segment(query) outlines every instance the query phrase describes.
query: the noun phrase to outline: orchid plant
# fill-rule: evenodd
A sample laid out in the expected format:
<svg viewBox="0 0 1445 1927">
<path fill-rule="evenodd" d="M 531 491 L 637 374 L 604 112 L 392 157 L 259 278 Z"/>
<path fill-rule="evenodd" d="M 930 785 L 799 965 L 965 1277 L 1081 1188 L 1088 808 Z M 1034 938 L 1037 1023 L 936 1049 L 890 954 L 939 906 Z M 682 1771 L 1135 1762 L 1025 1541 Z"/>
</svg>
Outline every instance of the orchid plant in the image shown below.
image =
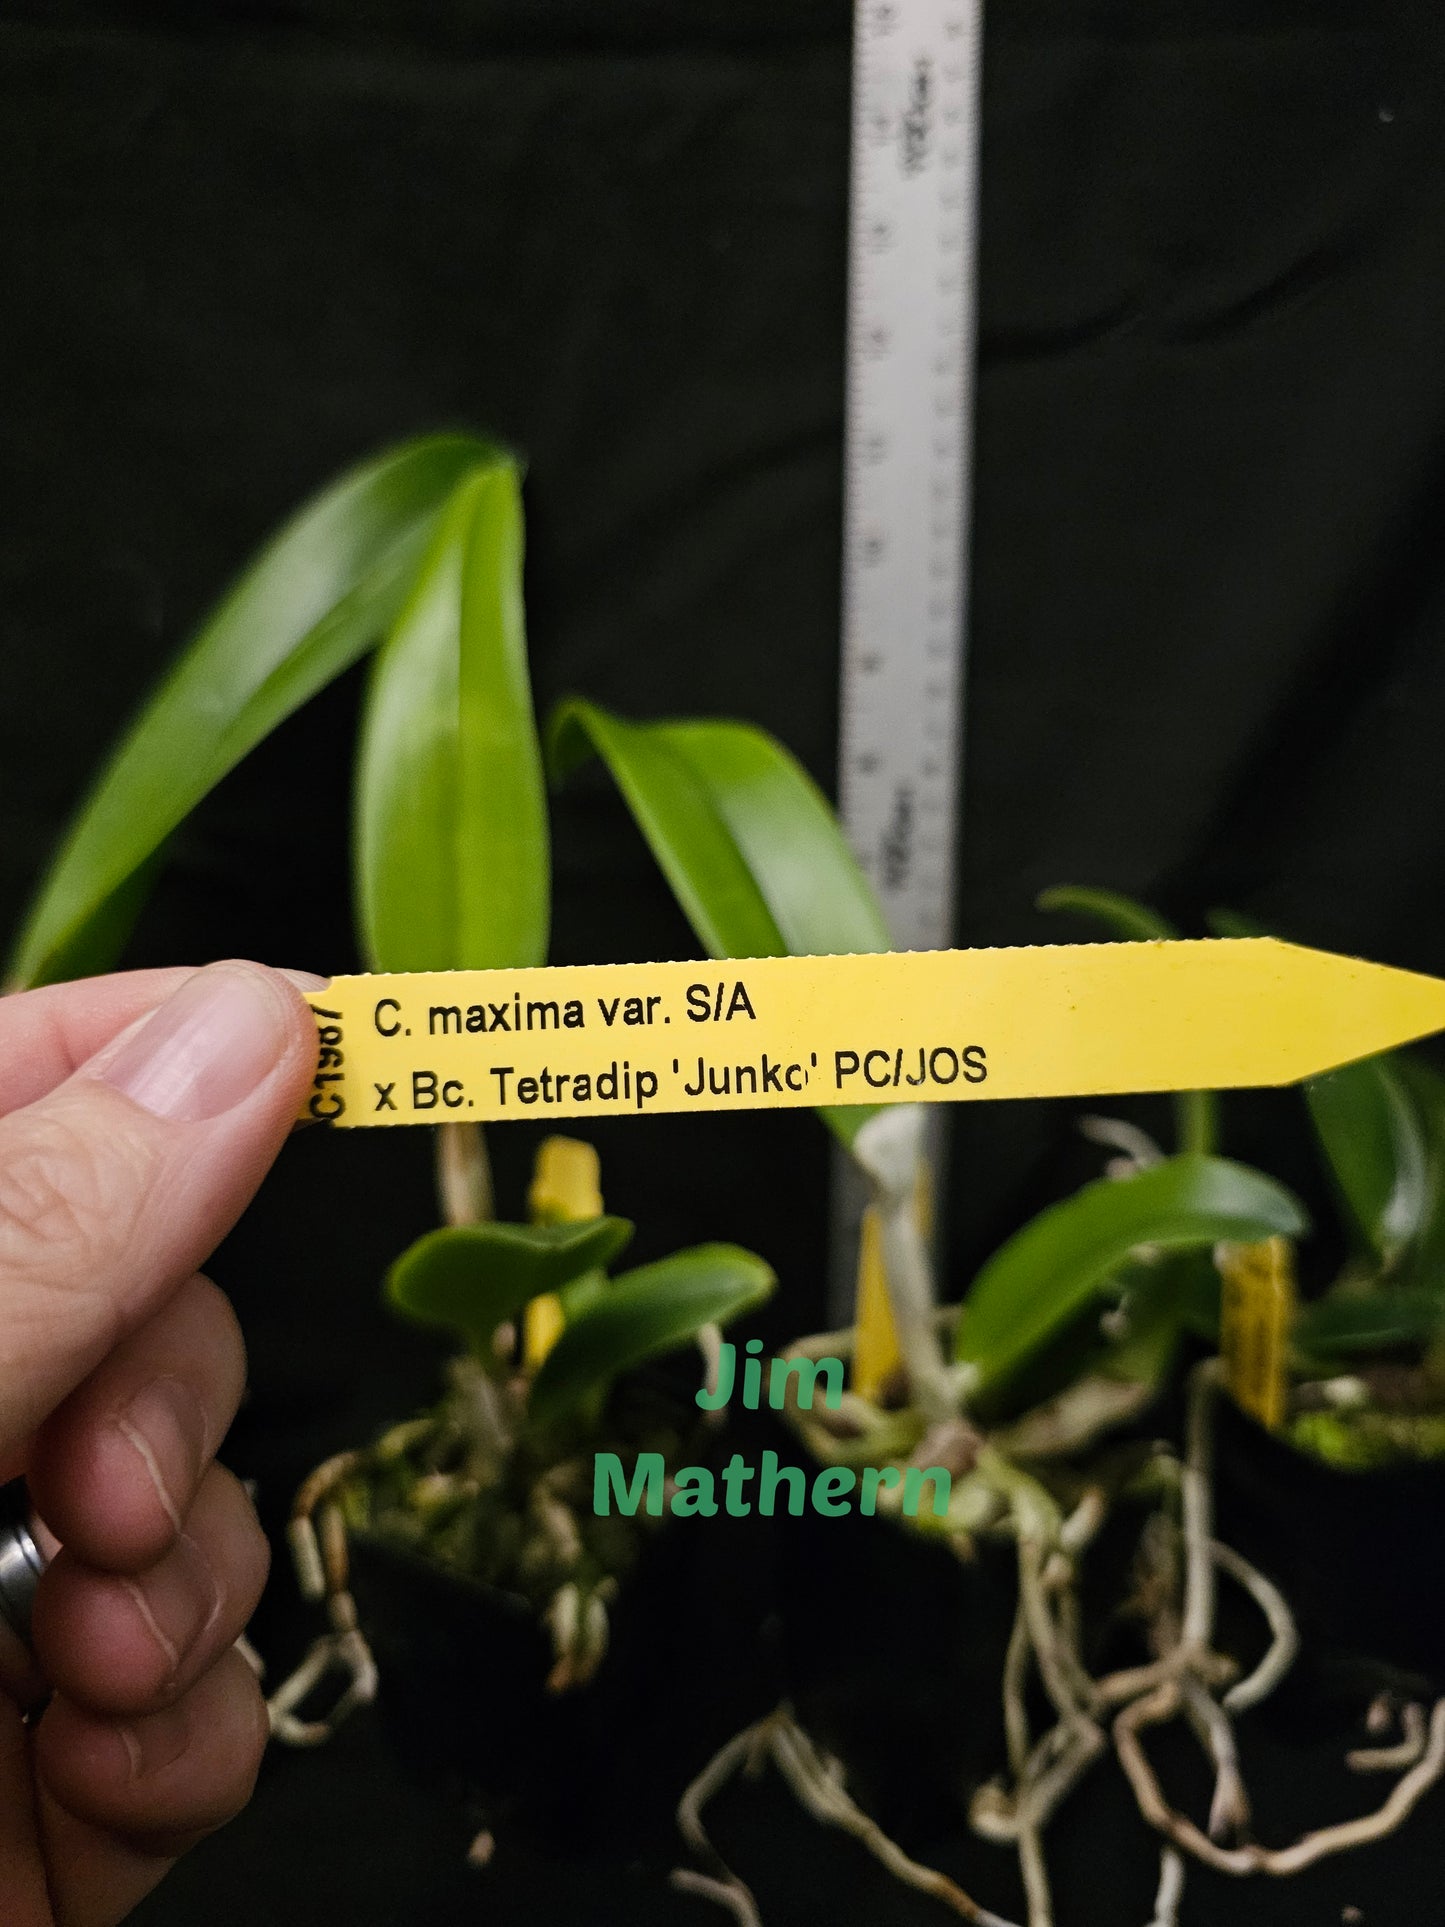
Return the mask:
<svg viewBox="0 0 1445 1927">
<path fill-rule="evenodd" d="M 13 946 L 8 979 L 16 989 L 110 968 L 119 955 L 176 828 L 247 752 L 343 671 L 374 651 L 357 748 L 352 856 L 358 941 L 368 967 L 389 971 L 536 966 L 547 956 L 551 892 L 547 795 L 529 682 L 523 601 L 521 469 L 506 449 L 478 437 L 442 434 L 392 448 L 325 487 L 269 542 L 189 641 L 102 771 L 43 879 Z M 436 1407 L 320 1467 L 298 1493 L 291 1532 L 302 1589 L 328 1606 L 330 1630 L 272 1699 L 273 1727 L 284 1739 L 314 1741 L 376 1689 L 375 1671 L 348 1589 L 347 1529 L 362 1529 L 523 1599 L 552 1629 L 554 1691 L 585 1682 L 606 1650 L 609 1604 L 635 1557 L 644 1521 L 594 1520 L 584 1507 L 588 1448 L 602 1441 L 625 1456 L 660 1439 L 675 1454 L 701 1417 L 685 1396 L 613 1397 L 617 1384 L 657 1355 L 694 1346 L 704 1373 L 724 1323 L 759 1305 L 775 1285 L 770 1267 L 748 1251 L 715 1242 L 612 1276 L 633 1227 L 603 1210 L 595 1152 L 571 1138 L 543 1143 L 525 1221 L 496 1221 L 486 1140 L 477 1124 L 439 1125 L 435 1158 L 442 1223 L 394 1262 L 386 1295 L 397 1314 L 446 1332 L 458 1349 Z M 334 1666 L 349 1682 L 325 1720 L 303 1718 L 307 1697 Z"/>
<path fill-rule="evenodd" d="M 1162 1847 L 1154 1927 L 1175 1927 L 1188 1858 L 1234 1874 L 1285 1873 L 1394 1828 L 1445 1768 L 1445 1705 L 1409 1716 L 1401 1743 L 1362 1761 L 1400 1775 L 1377 1811 L 1271 1850 L 1253 1840 L 1233 1723 L 1275 1688 L 1294 1655 L 1295 1621 L 1277 1585 L 1214 1535 L 1211 1442 L 1217 1400 L 1242 1385 L 1230 1338 L 1229 1283 L 1252 1265 L 1275 1284 L 1274 1407 L 1256 1409 L 1302 1447 L 1347 1464 L 1433 1450 L 1445 1428 L 1438 1389 L 1445 1282 L 1445 1081 L 1401 1053 L 1315 1079 L 1305 1098 L 1355 1242 L 1335 1289 L 1291 1315 L 1287 1272 L 1307 1217 L 1283 1185 L 1219 1153 L 1214 1094 L 1182 1094 L 1170 1152 L 1121 1120 L 1084 1121 L 1109 1160 L 1104 1175 L 1027 1223 L 982 1266 L 956 1305 L 937 1290 L 926 1223 L 925 1118 L 915 1106 L 831 1108 L 819 1113 L 870 1186 L 853 1326 L 797 1342 L 794 1356 L 851 1358 L 852 1386 L 838 1399 L 789 1412 L 801 1442 L 823 1463 L 950 1470 L 946 1511 L 907 1522 L 967 1561 L 985 1538 L 1005 1543 L 1017 1565 L 1017 1611 L 1001 1680 L 1007 1767 L 971 1798 L 974 1830 L 1017 1849 L 1030 1927 L 1054 1920 L 1043 1836 L 1053 1812 L 1095 1760 L 1113 1751 Z M 546 960 L 551 896 L 546 788 L 595 754 L 605 762 L 705 952 L 716 959 L 886 950 L 885 921 L 822 793 L 780 743 L 739 721 L 630 722 L 580 698 L 561 704 L 540 741 L 528 678 L 522 587 L 521 473 L 491 441 L 445 434 L 391 449 L 325 488 L 268 544 L 183 651 L 84 802 L 16 938 L 8 973 L 15 988 L 111 967 L 186 814 L 270 731 L 362 656 L 375 652 L 359 738 L 352 847 L 358 937 L 367 964 L 383 970 L 521 967 Z M 438 1404 L 321 1466 L 297 1495 L 291 1537 L 304 1590 L 327 1603 L 331 1628 L 272 1700 L 276 1731 L 306 1742 L 375 1690 L 375 1672 L 348 1588 L 347 1535 L 359 1530 L 524 1599 L 552 1628 L 555 1690 L 581 1684 L 601 1661 L 613 1594 L 635 1559 L 645 1520 L 587 1516 L 584 1465 L 599 1442 L 625 1457 L 663 1437 L 674 1460 L 701 1419 L 696 1404 L 636 1375 L 650 1359 L 695 1345 L 707 1378 L 726 1322 L 759 1304 L 775 1283 L 764 1261 L 731 1245 L 705 1245 L 613 1277 L 632 1227 L 604 1210 L 595 1153 L 572 1138 L 544 1143 L 524 1220 L 497 1222 L 484 1133 L 449 1123 L 435 1133 L 441 1222 L 391 1265 L 385 1291 L 396 1313 L 446 1332 L 457 1348 Z M 681 1800 L 682 1830 L 710 1868 L 679 1875 L 745 1922 L 759 1918 L 750 1892 L 710 1847 L 704 1801 L 737 1765 L 768 1756 L 818 1819 L 854 1833 L 901 1878 L 974 1923 L 1000 1922 L 953 1881 L 909 1858 L 847 1792 L 846 1773 L 784 1707 L 730 1741 Z M 1078 1581 L 1090 1544 L 1124 1501 L 1144 1503 L 1135 1588 L 1149 1603 L 1139 1664 L 1096 1677 L 1086 1665 Z M 1143 1735 L 1179 1715 L 1201 1736 L 1216 1782 L 1204 1825 L 1170 1805 L 1148 1760 Z M 1264 1658 L 1246 1673 L 1218 1646 L 1216 1596 L 1221 1578 L 1254 1599 L 1268 1632 Z M 1130 940 L 1172 934 L 1154 914 L 1108 893 L 1063 890 L 1045 900 Z M 1188 1379 L 1183 1437 L 1110 1451 L 1182 1370 Z M 348 1683 L 326 1718 L 306 1718 L 308 1695 L 338 1662 Z"/>
<path fill-rule="evenodd" d="M 1292 1292 L 1293 1246 L 1310 1228 L 1300 1201 L 1265 1173 L 1218 1155 L 1218 1095 L 1191 1091 L 1176 1097 L 1177 1148 L 1167 1153 L 1126 1120 L 1085 1118 L 1084 1132 L 1110 1154 L 1105 1175 L 1027 1222 L 977 1272 L 958 1306 L 939 1302 L 920 1203 L 929 1195 L 922 1115 L 911 1107 L 820 1113 L 871 1183 L 853 1327 L 797 1341 L 794 1356 L 853 1358 L 853 1387 L 833 1408 L 791 1411 L 799 1436 L 824 1463 L 947 1468 L 953 1476 L 946 1516 L 909 1519 L 969 1561 L 982 1537 L 1006 1540 L 1017 1560 L 1017 1610 L 1001 1690 L 1008 1767 L 971 1798 L 974 1831 L 1017 1850 L 1030 1927 L 1049 1927 L 1055 1915 L 1043 1842 L 1049 1818 L 1097 1758 L 1113 1751 L 1162 1847 L 1154 1927 L 1176 1927 L 1188 1858 L 1233 1875 L 1285 1874 L 1394 1830 L 1445 1769 L 1445 1706 L 1404 1708 L 1400 1744 L 1351 1755 L 1362 1771 L 1394 1767 L 1401 1778 L 1376 1811 L 1271 1849 L 1254 1840 L 1233 1723 L 1277 1688 L 1298 1649 L 1293 1614 L 1277 1585 L 1213 1534 L 1212 1429 L 1217 1398 L 1229 1392 L 1304 1448 L 1353 1465 L 1436 1448 L 1445 1436 L 1445 1379 L 1438 1347 L 1445 1320 L 1445 1080 L 1403 1051 L 1314 1078 L 1304 1091 L 1322 1153 L 1354 1234 L 1355 1254 L 1329 1294 L 1297 1309 Z M 631 723 L 576 701 L 553 716 L 548 747 L 558 777 L 592 751 L 602 756 L 704 949 L 716 957 L 886 948 L 884 924 L 820 796 L 778 745 L 737 723 Z M 912 1861 L 847 1794 L 845 1764 L 826 1756 L 786 1705 L 727 1744 L 700 1774 L 678 1808 L 684 1837 L 716 1870 L 718 1898 L 745 1921 L 755 1904 L 743 1880 L 721 1864 L 702 1823 L 702 1804 L 742 1762 L 768 1756 L 814 1815 L 856 1835 L 901 1878 L 975 1923 L 1001 1924 L 953 1881 Z M 1136 1563 L 1136 1596 L 1151 1601 L 1141 1664 L 1098 1678 L 1085 1665 L 1079 1585 L 1084 1556 L 1113 1509 L 1144 1497 L 1148 1508 Z M 1199 1734 L 1215 1773 L 1215 1800 L 1203 1828 L 1169 1803 L 1149 1762 L 1142 1734 L 1179 1716 Z M 1064 888 L 1046 893 L 1040 907 L 1092 918 L 1119 940 L 1152 940 L 1177 934 L 1150 910 L 1109 892 Z M 1246 1675 L 1216 1644 L 1216 1595 L 1221 1574 L 1256 1602 L 1269 1637 L 1265 1658 Z M 1199 1351 L 1189 1374 L 1184 1438 L 1128 1453 L 1107 1449 Z M 1230 1290 L 1264 1290 L 1275 1329 L 1271 1358 L 1244 1362 Z M 1237 917 L 1217 914 L 1216 935 L 1260 934 Z M 1031 1695 L 1050 1708 L 1043 1732 L 1031 1730 Z M 1413 1358 L 1404 1391 L 1395 1360 Z"/>
</svg>

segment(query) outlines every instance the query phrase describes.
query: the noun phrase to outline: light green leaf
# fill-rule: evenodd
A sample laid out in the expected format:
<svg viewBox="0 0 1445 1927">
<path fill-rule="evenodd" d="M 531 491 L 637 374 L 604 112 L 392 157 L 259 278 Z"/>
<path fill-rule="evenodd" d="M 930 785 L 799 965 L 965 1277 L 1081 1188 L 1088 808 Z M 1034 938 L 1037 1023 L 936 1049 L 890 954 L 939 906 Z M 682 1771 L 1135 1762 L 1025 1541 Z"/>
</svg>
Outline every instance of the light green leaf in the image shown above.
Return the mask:
<svg viewBox="0 0 1445 1927">
<path fill-rule="evenodd" d="M 1326 1360 L 1432 1343 L 1445 1321 L 1445 1308 L 1436 1294 L 1417 1290 L 1387 1289 L 1333 1294 L 1303 1307 L 1295 1320 L 1294 1347 L 1306 1357 Z"/>
<path fill-rule="evenodd" d="M 364 947 L 372 968 L 394 971 L 531 966 L 546 960 L 550 891 L 545 788 L 528 676 L 522 591 L 523 528 L 519 472 L 509 459 L 500 459 L 465 480 L 449 502 L 405 607 L 377 658 L 363 722 L 357 774 L 355 841 L 357 896 Z"/>
<path fill-rule="evenodd" d="M 714 958 L 786 955 L 787 946 L 777 922 L 712 796 L 662 725 L 631 724 L 590 703 L 574 698 L 555 709 L 548 726 L 549 764 L 554 780 L 560 782 L 594 750 L 606 764 L 704 950 Z"/>
<path fill-rule="evenodd" d="M 1277 1234 L 1296 1237 L 1307 1227 L 1304 1211 L 1291 1194 L 1259 1172 L 1230 1161 L 1189 1152 L 1125 1180 L 1100 1180 L 1038 1215 L 994 1254 L 977 1276 L 967 1298 L 958 1331 L 957 1357 L 976 1366 L 982 1388 L 1010 1373 L 1055 1330 L 1111 1280 L 1135 1249 L 1146 1245 L 1168 1250 L 1208 1247 L 1223 1239 L 1249 1243 Z"/>
<path fill-rule="evenodd" d="M 805 955 L 883 952 L 891 947 L 883 915 L 825 797 L 796 760 L 772 737 L 753 726 L 727 721 L 684 721 L 653 726 L 698 778 L 774 918 L 786 954 Z"/>
<path fill-rule="evenodd" d="M 607 766 L 701 944 L 714 959 L 880 952 L 891 947 L 882 914 L 826 800 L 796 760 L 766 732 L 735 722 L 687 721 L 634 724 L 575 698 L 558 706 L 549 723 L 549 763 L 558 782 L 595 751 Z M 832 1107 L 821 1114 L 847 1144 L 877 1107 Z"/>
<path fill-rule="evenodd" d="M 1035 901 L 1040 910 L 1072 913 L 1099 922 L 1124 941 L 1174 940 L 1181 935 L 1175 926 L 1147 906 L 1121 893 L 1083 886 L 1056 886 L 1041 893 Z M 1210 1153 L 1217 1147 L 1219 1132 L 1217 1099 L 1212 1091 L 1186 1091 L 1173 1094 L 1179 1151 Z"/>
<path fill-rule="evenodd" d="M 152 867 L 168 837 L 223 776 L 278 725 L 374 645 L 395 618 L 443 504 L 464 475 L 496 455 L 492 445 L 469 436 L 447 434 L 401 445 L 347 473 L 312 499 L 266 546 L 199 630 L 120 743 L 74 820 L 22 925 L 8 967 L 15 987 L 104 970 L 113 964 L 140 909 Z"/>
<path fill-rule="evenodd" d="M 1307 1081 L 1304 1088 L 1311 1119 L 1333 1179 L 1355 1231 L 1383 1268 L 1392 1268 L 1421 1230 L 1429 1200 L 1426 1142 L 1415 1107 L 1390 1057 L 1381 1056 L 1352 1063 Z"/>
<path fill-rule="evenodd" d="M 533 1419 L 546 1426 L 571 1417 L 595 1414 L 615 1377 L 644 1361 L 688 1342 L 708 1323 L 722 1324 L 754 1308 L 769 1296 L 777 1281 L 770 1267 L 756 1255 L 731 1244 L 704 1244 L 618 1277 L 606 1292 L 574 1317 L 545 1359 L 531 1388 L 529 1406 Z"/>
<path fill-rule="evenodd" d="M 516 1316 L 533 1297 L 560 1290 L 610 1264 L 629 1242 L 633 1227 L 627 1220 L 604 1215 L 594 1219 L 558 1224 L 530 1225 L 496 1222 L 438 1229 L 423 1236 L 395 1261 L 386 1277 L 386 1295 L 393 1306 L 418 1323 L 459 1334 L 485 1362 L 492 1362 L 492 1337 L 499 1324 Z"/>
</svg>

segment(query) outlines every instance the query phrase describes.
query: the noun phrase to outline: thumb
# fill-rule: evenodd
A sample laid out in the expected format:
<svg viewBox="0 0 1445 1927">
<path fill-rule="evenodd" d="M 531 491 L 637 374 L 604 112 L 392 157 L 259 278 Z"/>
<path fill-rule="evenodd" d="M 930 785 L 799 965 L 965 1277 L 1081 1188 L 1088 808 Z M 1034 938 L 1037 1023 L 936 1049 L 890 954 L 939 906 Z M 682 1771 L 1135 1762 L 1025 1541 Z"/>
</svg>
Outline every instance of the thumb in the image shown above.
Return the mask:
<svg viewBox="0 0 1445 1927">
<path fill-rule="evenodd" d="M 42 1099 L 0 1120 L 0 1455 L 26 1436 L 104 1357 L 194 1272 L 243 1211 L 292 1127 L 316 1059 L 315 1023 L 295 987 L 282 975 L 254 964 L 222 963 L 194 973 L 161 1005 Z"/>
</svg>

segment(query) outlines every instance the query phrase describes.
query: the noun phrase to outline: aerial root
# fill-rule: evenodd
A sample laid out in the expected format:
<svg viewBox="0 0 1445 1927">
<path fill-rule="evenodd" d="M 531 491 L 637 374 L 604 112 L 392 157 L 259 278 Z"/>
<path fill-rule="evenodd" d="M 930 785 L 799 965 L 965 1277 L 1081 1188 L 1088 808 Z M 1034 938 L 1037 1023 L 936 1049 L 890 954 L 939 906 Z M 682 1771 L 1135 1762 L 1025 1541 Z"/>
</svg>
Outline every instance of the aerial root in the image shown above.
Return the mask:
<svg viewBox="0 0 1445 1927">
<path fill-rule="evenodd" d="M 1287 1876 L 1326 1857 L 1385 1838 L 1402 1824 L 1429 1788 L 1445 1777 L 1445 1698 L 1432 1709 L 1380 1700 L 1372 1710 L 1369 1730 L 1382 1741 L 1398 1717 L 1399 1740 L 1352 1751 L 1346 1763 L 1359 1773 L 1392 1772 L 1401 1776 L 1376 1810 L 1273 1849 L 1250 1839 L 1251 1811 L 1233 1721 L 1272 1695 L 1297 1656 L 1300 1643 L 1292 1612 L 1278 1587 L 1239 1553 L 1214 1537 L 1212 1426 L 1219 1367 L 1206 1363 L 1190 1380 L 1184 1460 L 1177 1467 L 1178 1511 L 1161 1510 L 1141 1549 L 1152 1661 L 1094 1678 L 1081 1657 L 1077 1562 L 1105 1516 L 1104 1494 L 1093 1487 L 1066 1517 L 1040 1483 L 989 1445 L 980 1454 L 978 1471 L 994 1485 L 1016 1545 L 1019 1596 L 1001 1678 L 1008 1775 L 977 1790 L 968 1817 L 979 1836 L 1015 1848 L 1026 1895 L 1028 1927 L 1053 1927 L 1054 1917 L 1042 1840 L 1050 1819 L 1097 1759 L 1113 1748 L 1143 1819 L 1162 1839 L 1151 1927 L 1178 1927 L 1188 1857 L 1230 1876 Z M 771 1761 L 813 1818 L 851 1833 L 897 1878 L 979 1927 L 1006 1927 L 941 1872 L 917 1864 L 850 1798 L 839 1761 L 821 1752 L 785 1705 L 729 1741 L 704 1767 L 677 1808 L 682 1836 L 713 1868 L 707 1875 L 680 1869 L 674 1884 L 715 1899 L 744 1927 L 761 1927 L 756 1901 L 747 1887 L 721 1860 L 702 1826 L 702 1807 L 737 1770 L 758 1772 Z M 1147 1756 L 1144 1734 L 1179 1717 L 1188 1724 L 1211 1762 L 1215 1783 L 1206 1827 L 1172 1807 Z M 1235 1661 L 1214 1649 L 1217 1585 L 1221 1573 L 1254 1600 L 1269 1633 L 1265 1654 L 1243 1678 Z M 1037 1677 L 1053 1718 L 1035 1737 L 1027 1713 L 1030 1678 Z"/>
<path fill-rule="evenodd" d="M 1171 1717 L 1178 1705 L 1178 1688 L 1171 1685 L 1120 1713 L 1114 1729 L 1116 1750 L 1144 1818 L 1172 1843 L 1218 1871 L 1235 1875 L 1289 1876 L 1326 1857 L 1385 1838 L 1403 1823 L 1427 1790 L 1445 1775 L 1445 1698 L 1435 1704 L 1423 1753 L 1375 1812 L 1306 1834 L 1287 1848 L 1273 1850 L 1253 1843 L 1229 1849 L 1218 1845 L 1168 1804 L 1142 1746 L 1141 1730 Z"/>
<path fill-rule="evenodd" d="M 1292 1613 L 1280 1590 L 1236 1551 L 1214 1539 L 1209 1548 L 1213 1563 L 1230 1575 L 1259 1605 L 1271 1634 L 1271 1645 L 1254 1672 L 1230 1688 L 1224 1695 L 1222 1704 L 1229 1714 L 1239 1714 L 1264 1700 L 1277 1688 L 1298 1654 L 1299 1640 Z"/>
<path fill-rule="evenodd" d="M 1013 1927 L 976 1902 L 946 1875 L 912 1860 L 846 1792 L 842 1762 L 820 1750 L 786 1705 L 735 1735 L 714 1754 L 686 1790 L 676 1812 L 683 1839 L 714 1869 L 708 1876 L 680 1868 L 672 1874 L 673 1885 L 718 1901 L 745 1927 L 762 1927 L 756 1901 L 746 1883 L 725 1863 L 707 1833 L 702 1816 L 703 1808 L 739 1769 L 755 1771 L 771 1760 L 805 1810 L 820 1823 L 842 1829 L 860 1842 L 899 1882 L 936 1899 L 974 1927 Z"/>
<path fill-rule="evenodd" d="M 1352 1770 L 1403 1775 L 1372 1814 L 1306 1834 L 1289 1846 L 1272 1850 L 1249 1839 L 1250 1806 L 1232 1721 L 1274 1692 L 1298 1654 L 1298 1633 L 1288 1603 L 1273 1582 L 1213 1535 L 1212 1410 L 1219 1383 L 1216 1365 L 1198 1367 L 1190 1382 L 1185 1458 L 1179 1469 L 1181 1575 L 1173 1577 L 1166 1553 L 1157 1553 L 1151 1627 L 1155 1661 L 1093 1680 L 1079 1657 L 1072 1560 L 1077 1548 L 1056 1524 L 1051 1537 L 1040 1526 L 1049 1519 L 1047 1495 L 1014 1468 L 1005 1475 L 1018 1546 L 1019 1604 L 1003 1672 L 1003 1712 L 1012 1788 L 993 1782 L 975 1794 L 969 1817 L 982 1837 L 1015 1843 L 1029 1903 L 1029 1927 L 1049 1927 L 1052 1916 L 1040 1841 L 1048 1819 L 1110 1741 L 1145 1821 L 1164 1837 L 1153 1927 L 1176 1927 L 1187 1854 L 1223 1874 L 1286 1876 L 1323 1858 L 1383 1838 L 1400 1826 L 1430 1786 L 1445 1776 L 1445 1699 L 1428 1716 L 1418 1704 L 1401 1708 L 1399 1743 L 1355 1750 L 1347 1758 Z M 1179 1717 L 1187 1720 L 1214 1768 L 1214 1790 L 1206 1829 L 1170 1806 L 1146 1754 L 1144 1732 Z M 1236 1582 L 1257 1604 L 1271 1636 L 1263 1659 L 1240 1679 L 1233 1661 L 1213 1649 L 1217 1572 Z M 1037 1742 L 1029 1734 L 1025 1696 L 1030 1672 L 1036 1672 L 1056 1719 Z M 1372 1728 L 1380 1732 L 1392 1709 L 1375 1707 Z"/>
<path fill-rule="evenodd" d="M 1185 1715 L 1215 1767 L 1216 1780 L 1208 1823 L 1209 1837 L 1216 1842 L 1235 1840 L 1247 1833 L 1250 1820 L 1250 1803 L 1241 1772 L 1233 1724 L 1223 1706 L 1203 1687 L 1195 1675 L 1184 1678 L 1183 1701 Z"/>
<path fill-rule="evenodd" d="M 670 1884 L 677 1890 L 692 1893 L 702 1898 L 711 1900 L 729 1912 L 741 1927 L 762 1927 L 762 1921 L 750 1890 L 735 1875 L 725 1878 L 707 1875 L 689 1868 L 675 1868 L 669 1875 Z"/>
<path fill-rule="evenodd" d="M 1178 1927 L 1179 1911 L 1185 1884 L 1186 1863 L 1181 1853 L 1173 1846 L 1164 1846 L 1160 1854 L 1160 1874 L 1154 1905 L 1154 1912 L 1149 1927 Z"/>
<path fill-rule="evenodd" d="M 1417 1701 L 1404 1704 L 1400 1712 L 1401 1740 L 1395 1745 L 1353 1750 L 1345 1758 L 1351 1770 L 1361 1773 L 1409 1770 L 1423 1757 L 1428 1743 L 1428 1725 L 1425 1710 Z"/>
<path fill-rule="evenodd" d="M 305 1599 L 324 1602 L 330 1629 L 315 1640 L 298 1666 L 266 1700 L 272 1737 L 292 1747 L 312 1747 L 325 1743 L 355 1708 L 374 1702 L 380 1681 L 375 1660 L 359 1624 L 349 1585 L 349 1563 L 345 1519 L 337 1499 L 341 1486 L 363 1465 L 365 1454 L 351 1450 L 327 1460 L 310 1475 L 298 1491 L 287 1530 L 300 1591 Z M 326 1712 L 311 1720 L 302 1716 L 301 1708 L 332 1674 L 339 1674 L 346 1683 Z"/>
<path fill-rule="evenodd" d="M 554 1661 L 546 1680 L 546 1692 L 558 1696 L 592 1680 L 606 1655 L 610 1639 L 608 1604 L 618 1589 L 610 1576 L 585 1593 L 575 1581 L 567 1581 L 557 1589 L 543 1618 L 553 1642 Z"/>
<path fill-rule="evenodd" d="M 374 1702 L 379 1682 L 377 1665 L 362 1632 L 354 1624 L 319 1636 L 296 1669 L 266 1702 L 272 1736 L 283 1744 L 295 1747 L 314 1747 L 327 1741 L 352 1710 Z M 303 1718 L 299 1709 L 333 1672 L 347 1680 L 342 1692 L 325 1713 L 314 1719 Z M 341 1596 L 349 1606 L 350 1594 Z"/>
</svg>

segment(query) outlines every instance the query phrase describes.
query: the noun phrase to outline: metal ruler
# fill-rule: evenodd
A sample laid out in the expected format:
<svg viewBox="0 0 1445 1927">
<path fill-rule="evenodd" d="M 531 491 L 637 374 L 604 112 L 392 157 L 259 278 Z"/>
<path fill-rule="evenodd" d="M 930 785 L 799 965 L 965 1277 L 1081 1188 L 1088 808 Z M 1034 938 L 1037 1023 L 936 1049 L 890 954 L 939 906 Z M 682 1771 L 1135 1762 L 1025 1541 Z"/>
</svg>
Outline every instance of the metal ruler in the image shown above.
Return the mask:
<svg viewBox="0 0 1445 1927">
<path fill-rule="evenodd" d="M 897 948 L 942 948 L 953 941 L 953 898 L 963 733 L 967 551 L 971 504 L 982 0 L 857 0 L 854 29 L 839 789 L 842 822 L 884 909 Z M 850 1300 L 858 1191 L 839 1181 L 834 1240 L 834 1304 L 841 1311 Z"/>
</svg>

